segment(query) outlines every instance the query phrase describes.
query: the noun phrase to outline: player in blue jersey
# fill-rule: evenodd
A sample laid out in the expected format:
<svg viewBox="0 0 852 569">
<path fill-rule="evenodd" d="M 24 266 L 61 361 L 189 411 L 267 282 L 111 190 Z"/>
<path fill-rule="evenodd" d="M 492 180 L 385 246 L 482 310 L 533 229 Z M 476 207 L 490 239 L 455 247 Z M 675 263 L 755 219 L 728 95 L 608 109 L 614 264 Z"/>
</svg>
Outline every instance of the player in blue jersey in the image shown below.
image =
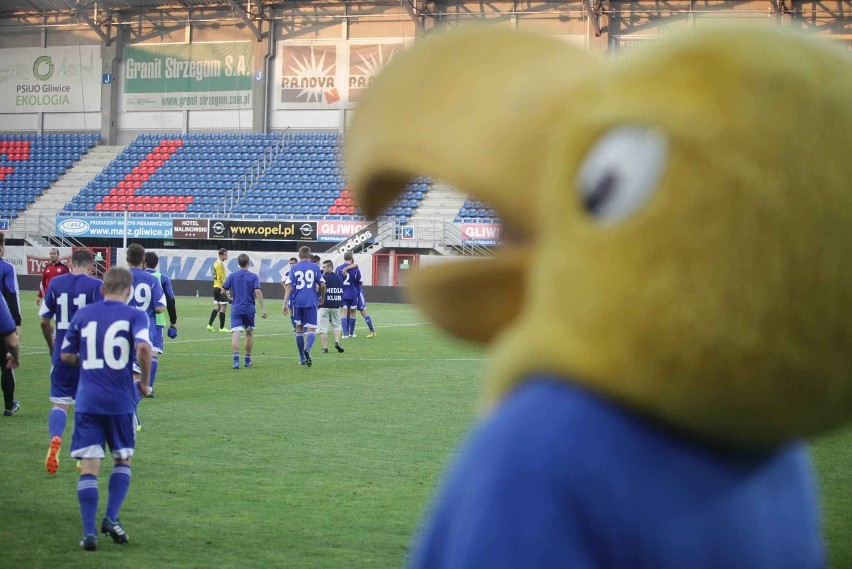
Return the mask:
<svg viewBox="0 0 852 569">
<path fill-rule="evenodd" d="M 144 264 L 145 249 L 140 245 L 135 243 L 128 246 L 126 253 L 126 259 L 133 277 L 133 293 L 128 301 L 129 305 L 145 312 L 149 319 L 149 336 L 153 345 L 162 345 L 162 338 L 156 338 L 161 331 L 156 328 L 156 314 L 164 312 L 166 304 L 162 286 L 157 278 L 145 271 Z M 158 354 L 154 348 L 151 366 L 154 375 L 158 365 Z M 141 431 L 141 422 L 137 414 L 136 419 L 136 429 Z M 134 368 L 138 375 L 139 371 L 138 366 Z"/>
<path fill-rule="evenodd" d="M 5 252 L 5 234 L 0 231 L 0 293 L 6 302 L 9 311 L 16 326 L 16 332 L 20 342 L 21 328 L 21 316 L 18 280 L 14 266 L 3 259 Z M 15 391 L 15 377 L 12 369 L 3 365 L 0 371 L 0 385 L 4 398 L 4 407 L 3 416 L 13 416 L 20 408 L 19 401 L 14 399 Z"/>
<path fill-rule="evenodd" d="M 288 270 L 285 274 L 281 284 L 286 293 L 286 279 L 289 274 L 289 270 L 299 261 L 296 257 L 291 257 L 288 262 Z M 296 328 L 295 319 L 291 310 L 290 315 L 290 319 L 292 327 L 293 332 L 296 332 Z M 287 307 L 292 309 L 292 298 Z"/>
<path fill-rule="evenodd" d="M 344 338 L 355 337 L 356 310 L 362 314 L 369 328 L 368 339 L 376 336 L 372 320 L 366 309 L 366 304 L 364 296 L 360 270 L 354 260 L 352 252 L 345 252 L 344 257 L 344 263 L 337 267 L 336 272 L 343 280 L 343 309 L 342 322 Z"/>
<path fill-rule="evenodd" d="M 157 271 L 159 257 L 155 252 L 147 251 L 144 256 L 145 271 L 149 273 L 159 280 L 164 292 L 169 320 L 169 328 L 168 335 L 173 338 L 177 336 L 177 318 L 175 296 L 172 286 L 170 277 Z M 160 355 L 164 353 L 164 332 L 166 320 L 166 313 L 160 312 L 155 315 L 155 325 L 157 332 L 152 337 L 156 365 L 152 365 L 151 378 L 150 382 L 151 390 L 149 397 L 154 397 L 154 390 Z"/>
<path fill-rule="evenodd" d="M 318 317 L 317 310 L 325 290 L 325 282 L 318 265 L 310 261 L 311 252 L 309 247 L 304 246 L 299 249 L 299 262 L 291 268 L 284 282 L 285 286 L 285 296 L 282 311 L 286 317 L 289 311 L 288 302 L 291 301 L 293 316 L 296 327 L 296 342 L 300 357 L 301 364 L 311 367 L 312 363 L 310 352 L 314 343 Z M 307 331 L 307 339 L 304 337 Z"/>
<path fill-rule="evenodd" d="M 48 428 L 50 436 L 50 443 L 45 465 L 47 472 L 52 475 L 56 473 L 59 465 L 58 455 L 67 421 L 67 413 L 71 405 L 75 402 L 79 378 L 79 367 L 66 365 L 61 358 L 61 347 L 71 320 L 80 308 L 103 300 L 102 281 L 90 276 L 94 261 L 94 257 L 90 249 L 82 248 L 74 251 L 72 255 L 70 273 L 52 278 L 46 291 L 39 311 L 41 329 L 51 354 L 50 397 L 53 407 L 48 416 Z M 53 318 L 56 322 L 54 339 Z"/>
<path fill-rule="evenodd" d="M 10 311 L 4 299 L 0 295 L 0 353 L 3 357 L 0 360 L 0 366 L 12 369 L 18 368 L 19 363 L 19 354 L 20 348 L 16 325 L 15 324 Z"/>
<path fill-rule="evenodd" d="M 71 320 L 61 347 L 61 359 L 67 364 L 81 367 L 76 403 L 75 421 L 71 446 L 71 456 L 81 460 L 81 472 L 77 489 L 84 534 L 80 546 L 89 551 L 97 549 L 97 530 L 96 521 L 99 496 L 97 479 L 102 461 L 105 457 L 105 445 L 109 445 L 115 464 L 110 477 L 106 513 L 99 530 L 119 544 L 128 542 L 128 535 L 119 521 L 120 509 L 128 493 L 131 477 L 131 460 L 135 449 L 134 414 L 141 396 L 148 396 L 152 352 L 149 333 L 149 319 L 145 312 L 128 305 L 127 301 L 133 293 L 133 277 L 127 269 L 113 266 L 104 275 L 104 302 L 80 308 Z M 139 368 L 140 381 L 134 381 L 134 355 Z"/>
<path fill-rule="evenodd" d="M 238 256 L 238 262 L 239 270 L 228 275 L 221 288 L 230 296 L 232 305 L 231 314 L 232 349 L 233 355 L 233 369 L 239 369 L 240 356 L 239 349 L 240 332 L 244 330 L 246 335 L 244 354 L 244 365 L 248 368 L 254 364 L 251 355 L 253 347 L 253 330 L 255 326 L 255 301 L 259 302 L 261 307 L 261 318 L 266 319 L 267 313 L 258 275 L 249 271 L 250 257 L 244 253 Z"/>
<path fill-rule="evenodd" d="M 341 325 L 340 309 L 342 305 L 343 282 L 340 276 L 335 273 L 332 261 L 327 260 L 322 263 L 323 275 L 325 282 L 325 290 L 318 313 L 318 326 L 317 331 L 320 335 L 322 347 L 322 353 L 328 353 L 328 328 L 330 327 L 333 331 L 335 342 L 334 346 L 339 353 L 343 353 L 344 349 L 340 343 L 342 326 Z"/>
</svg>

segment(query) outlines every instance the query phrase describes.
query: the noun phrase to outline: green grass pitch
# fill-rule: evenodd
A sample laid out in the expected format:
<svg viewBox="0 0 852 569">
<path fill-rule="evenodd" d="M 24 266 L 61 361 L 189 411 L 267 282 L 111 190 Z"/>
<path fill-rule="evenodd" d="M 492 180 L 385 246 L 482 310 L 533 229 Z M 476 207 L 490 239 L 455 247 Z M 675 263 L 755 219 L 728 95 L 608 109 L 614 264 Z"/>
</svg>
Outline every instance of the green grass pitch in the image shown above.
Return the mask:
<svg viewBox="0 0 852 569">
<path fill-rule="evenodd" d="M 399 567 L 405 563 L 411 539 L 441 473 L 473 419 L 484 366 L 484 352 L 441 335 L 410 305 L 370 305 L 378 336 L 371 340 L 359 315 L 357 338 L 344 341 L 345 354 L 321 354 L 317 340 L 311 369 L 299 366 L 293 333 L 280 312 L 281 300 L 268 300 L 269 320 L 258 320 L 252 369 L 231 370 L 230 335 L 205 330 L 211 307 L 209 299 L 178 298 L 179 337 L 168 339 L 156 386 L 157 399 L 143 401 L 139 407 L 144 429 L 139 435 L 130 492 L 121 514 L 131 542 L 119 547 L 102 535 L 97 553 L 82 552 L 77 545 L 82 530 L 76 496 L 77 471 L 67 454 L 72 422 L 68 424 L 57 476 L 47 476 L 43 464 L 48 442 L 47 431 L 49 360 L 38 325 L 33 293 L 24 293 L 23 367 L 16 373 L 21 412 L 0 421 L 0 567 L 221 568 L 317 567 L 364 568 Z M 824 520 L 834 568 L 852 567 L 852 429 L 818 440 L 813 447 L 823 493 Z M 102 515 L 111 460 L 105 462 L 100 479 Z"/>
</svg>

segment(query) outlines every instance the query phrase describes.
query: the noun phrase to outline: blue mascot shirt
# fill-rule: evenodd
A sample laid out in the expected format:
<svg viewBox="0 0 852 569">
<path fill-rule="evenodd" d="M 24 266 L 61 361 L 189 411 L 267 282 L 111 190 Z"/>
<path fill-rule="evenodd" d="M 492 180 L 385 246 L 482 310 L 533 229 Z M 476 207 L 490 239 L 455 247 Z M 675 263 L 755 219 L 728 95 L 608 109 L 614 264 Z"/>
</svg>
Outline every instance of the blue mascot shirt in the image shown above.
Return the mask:
<svg viewBox="0 0 852 569">
<path fill-rule="evenodd" d="M 538 378 L 516 389 L 476 430 L 449 475 L 429 521 L 419 537 L 412 561 L 413 567 L 552 568 L 699 568 L 799 569 L 825 566 L 814 477 L 806 445 L 798 442 L 757 454 L 715 450 L 646 422 L 609 401 L 562 381 Z"/>
</svg>

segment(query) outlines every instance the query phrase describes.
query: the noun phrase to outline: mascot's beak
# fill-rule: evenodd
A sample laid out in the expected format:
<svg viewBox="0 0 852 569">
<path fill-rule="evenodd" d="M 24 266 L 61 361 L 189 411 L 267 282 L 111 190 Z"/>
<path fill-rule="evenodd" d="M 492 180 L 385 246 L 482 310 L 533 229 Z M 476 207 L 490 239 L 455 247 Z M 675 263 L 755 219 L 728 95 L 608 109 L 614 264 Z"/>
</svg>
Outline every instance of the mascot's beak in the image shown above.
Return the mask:
<svg viewBox="0 0 852 569">
<path fill-rule="evenodd" d="M 570 88 L 589 74 L 595 61 L 591 55 L 570 44 L 555 39 L 486 28 L 470 28 L 422 40 L 397 58 L 379 75 L 356 111 L 346 139 L 347 169 L 355 196 L 366 216 L 379 216 L 400 194 L 412 176 L 430 175 L 486 202 L 500 215 L 503 228 L 503 247 L 495 259 L 441 265 L 422 271 L 408 282 L 412 296 L 433 320 L 453 334 L 476 341 L 489 341 L 519 314 L 525 294 L 527 266 L 526 262 L 538 230 L 538 197 L 542 190 L 541 177 L 553 123 L 570 103 Z"/>
</svg>

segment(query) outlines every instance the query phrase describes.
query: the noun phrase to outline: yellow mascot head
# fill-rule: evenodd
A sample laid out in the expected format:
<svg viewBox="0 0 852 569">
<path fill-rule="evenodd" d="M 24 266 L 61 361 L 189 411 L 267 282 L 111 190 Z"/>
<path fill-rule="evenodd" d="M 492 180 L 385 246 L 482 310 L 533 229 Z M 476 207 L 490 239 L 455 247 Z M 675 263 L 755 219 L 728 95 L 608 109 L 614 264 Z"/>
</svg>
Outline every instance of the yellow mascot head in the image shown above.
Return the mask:
<svg viewBox="0 0 852 569">
<path fill-rule="evenodd" d="M 348 170 L 364 212 L 375 216 L 392 202 L 412 175 L 430 174 L 495 207 L 504 223 L 505 243 L 496 258 L 424 269 L 411 284 L 414 298 L 439 325 L 459 336 L 493 344 L 488 391 L 493 400 L 534 372 L 557 374 L 675 429 L 719 444 L 768 445 L 835 427 L 852 416 L 852 59 L 821 40 L 769 29 L 719 28 L 661 40 L 624 62 L 605 61 L 558 40 L 493 29 L 471 29 L 424 39 L 392 63 L 378 78 L 358 109 L 348 134 Z"/>
</svg>

